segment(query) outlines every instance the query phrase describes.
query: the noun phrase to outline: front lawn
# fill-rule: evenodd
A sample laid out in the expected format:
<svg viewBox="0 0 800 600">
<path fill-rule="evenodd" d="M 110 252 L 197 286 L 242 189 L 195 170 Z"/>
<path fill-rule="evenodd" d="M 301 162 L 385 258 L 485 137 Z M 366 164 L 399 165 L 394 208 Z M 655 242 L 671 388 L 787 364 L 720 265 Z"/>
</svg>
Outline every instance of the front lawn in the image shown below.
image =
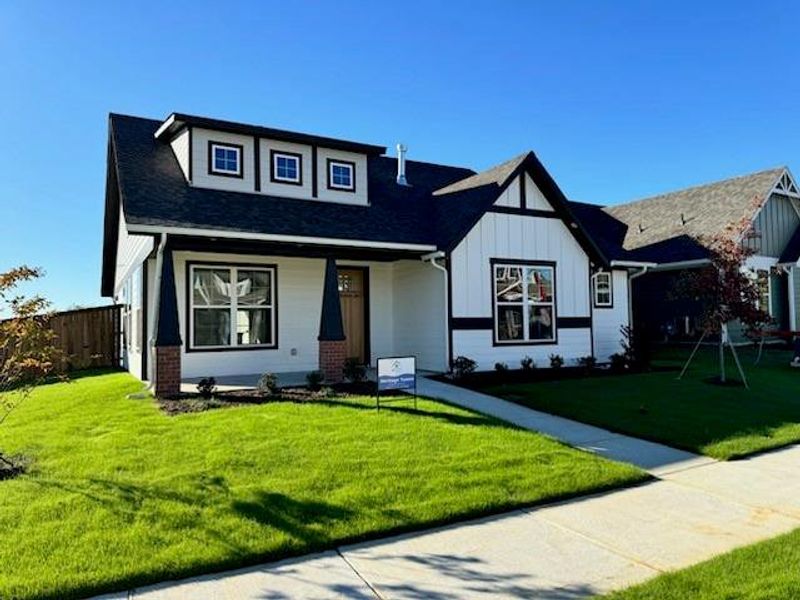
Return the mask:
<svg viewBox="0 0 800 600">
<path fill-rule="evenodd" d="M 502 425 L 497 421 L 432 401 L 420 400 L 418 413 L 405 401 L 376 412 L 371 398 L 309 403 L 279 402 L 170 417 L 159 411 L 152 399 L 126 399 L 142 385 L 126 373 L 106 373 L 42 387 L 0 428 L 0 447 L 11 453 L 24 453 L 34 460 L 31 473 L 0 484 L 0 598 L 78 597 L 328 548 L 338 543 L 419 528 L 638 481 L 645 475 L 631 466 L 615 463 L 569 448 L 543 436 Z"/>
<path fill-rule="evenodd" d="M 740 347 L 739 352 L 751 389 L 714 385 L 705 380 L 716 375 L 716 348 L 703 347 L 682 381 L 677 380 L 678 370 L 631 375 L 611 376 L 522 384 L 491 386 L 484 391 L 537 409 L 599 426 L 612 430 L 723 459 L 735 458 L 800 441 L 800 369 L 789 368 L 791 352 L 767 349 L 760 364 L 754 365 L 755 349 Z M 680 368 L 687 357 L 689 348 L 663 350 L 653 364 Z M 736 376 L 732 359 L 728 356 L 728 376 Z"/>
<path fill-rule="evenodd" d="M 715 600 L 726 599 L 749 600 L 792 600 L 800 597 L 800 529 L 791 533 L 733 551 L 692 567 L 660 576 L 643 584 L 609 595 L 609 600 L 684 600 L 688 598 L 695 600 Z"/>
</svg>

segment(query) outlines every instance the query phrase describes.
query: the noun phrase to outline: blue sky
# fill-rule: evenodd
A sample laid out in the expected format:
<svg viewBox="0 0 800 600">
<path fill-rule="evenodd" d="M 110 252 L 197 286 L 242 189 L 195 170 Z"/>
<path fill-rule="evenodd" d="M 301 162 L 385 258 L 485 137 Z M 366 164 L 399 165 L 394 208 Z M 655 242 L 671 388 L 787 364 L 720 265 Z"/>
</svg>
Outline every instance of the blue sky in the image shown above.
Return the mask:
<svg viewBox="0 0 800 600">
<path fill-rule="evenodd" d="M 48 295 L 57 307 L 105 303 L 98 297 L 108 111 L 161 118 L 182 111 L 393 146 L 399 140 L 410 146 L 409 158 L 483 169 L 529 148 L 535 151 L 570 198 L 608 204 L 786 163 L 800 175 L 798 6 L 790 2 L 461 2 L 199 2 L 48 2 L 4 0 L 0 7 L 0 270 L 22 262 L 44 267 L 48 275 L 35 289 Z"/>
</svg>

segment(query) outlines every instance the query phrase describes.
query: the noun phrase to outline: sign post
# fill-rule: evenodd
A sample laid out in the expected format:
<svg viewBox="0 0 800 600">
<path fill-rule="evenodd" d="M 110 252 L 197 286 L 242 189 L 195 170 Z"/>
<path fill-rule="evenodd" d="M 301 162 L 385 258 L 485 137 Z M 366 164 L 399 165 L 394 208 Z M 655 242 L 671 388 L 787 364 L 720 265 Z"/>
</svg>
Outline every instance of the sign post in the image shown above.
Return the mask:
<svg viewBox="0 0 800 600">
<path fill-rule="evenodd" d="M 404 391 L 413 390 L 414 400 L 414 408 L 417 409 L 416 357 L 412 356 L 400 357 L 377 358 L 377 378 L 376 401 L 377 409 L 380 410 L 380 395 L 382 391 L 389 390 L 402 390 Z"/>
</svg>

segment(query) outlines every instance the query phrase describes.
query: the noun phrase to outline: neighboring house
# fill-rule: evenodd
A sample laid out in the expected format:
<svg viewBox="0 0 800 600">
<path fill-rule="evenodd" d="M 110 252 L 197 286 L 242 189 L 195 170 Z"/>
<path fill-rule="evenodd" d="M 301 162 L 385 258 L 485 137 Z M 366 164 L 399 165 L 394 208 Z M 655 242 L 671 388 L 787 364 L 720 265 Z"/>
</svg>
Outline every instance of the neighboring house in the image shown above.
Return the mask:
<svg viewBox="0 0 800 600">
<path fill-rule="evenodd" d="M 800 195 L 798 187 L 787 167 L 781 167 L 624 204 L 605 207 L 572 202 L 573 211 L 588 230 L 609 260 L 625 261 L 633 260 L 651 264 L 644 270 L 632 276 L 634 323 L 652 340 L 695 339 L 700 331 L 700 306 L 690 298 L 674 297 L 675 283 L 686 270 L 708 267 L 709 255 L 706 245 L 712 236 L 724 233 L 727 226 L 745 220 L 751 222 L 751 228 L 740 241 L 754 251 L 747 264 L 760 288 L 760 302 L 775 320 L 774 327 L 783 330 L 797 330 L 800 316 Z M 733 333 L 739 341 L 744 339 L 740 330 Z"/>
<path fill-rule="evenodd" d="M 110 116 L 102 285 L 102 295 L 121 298 L 125 305 L 125 367 L 143 379 L 154 380 L 157 394 L 177 392 L 182 378 L 321 370 L 328 380 L 337 380 L 346 356 L 371 365 L 379 356 L 416 355 L 419 368 L 443 372 L 459 354 L 476 360 L 480 369 L 491 369 L 499 361 L 514 367 L 527 355 L 544 367 L 552 353 L 571 361 L 592 354 L 603 362 L 620 349 L 620 327 L 629 322 L 628 276 L 646 264 L 636 258 L 607 256 L 573 212 L 579 205 L 570 204 L 534 154 L 526 153 L 485 172 L 406 160 L 400 147 L 397 159 L 386 156 L 384 147 L 174 113 L 165 122 L 119 115 Z"/>
</svg>

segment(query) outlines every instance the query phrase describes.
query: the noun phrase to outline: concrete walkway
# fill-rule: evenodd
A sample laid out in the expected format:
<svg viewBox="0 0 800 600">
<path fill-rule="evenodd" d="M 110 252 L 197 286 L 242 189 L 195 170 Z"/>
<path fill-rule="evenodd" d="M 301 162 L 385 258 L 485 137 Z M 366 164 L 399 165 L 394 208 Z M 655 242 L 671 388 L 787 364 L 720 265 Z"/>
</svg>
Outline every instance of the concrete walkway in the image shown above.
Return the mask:
<svg viewBox="0 0 800 600">
<path fill-rule="evenodd" d="M 418 391 L 531 428 L 607 456 L 639 464 L 660 477 L 648 484 L 606 493 L 364 544 L 341 547 L 334 551 L 242 570 L 134 590 L 106 598 L 131 598 L 151 600 L 194 599 L 374 598 L 451 600 L 482 597 L 567 599 L 585 597 L 625 587 L 669 570 L 681 568 L 738 547 L 800 527 L 800 445 L 736 462 L 721 463 L 529 410 L 491 397 L 460 390 L 457 398 L 449 385 L 425 380 Z"/>
<path fill-rule="evenodd" d="M 541 432 L 573 446 L 613 459 L 634 464 L 657 476 L 672 472 L 715 462 L 713 459 L 636 438 L 614 433 L 607 430 L 538 411 L 495 397 L 426 378 L 418 380 L 418 393 L 423 396 L 439 399 L 455 405 L 500 419 L 523 428 Z"/>
</svg>

